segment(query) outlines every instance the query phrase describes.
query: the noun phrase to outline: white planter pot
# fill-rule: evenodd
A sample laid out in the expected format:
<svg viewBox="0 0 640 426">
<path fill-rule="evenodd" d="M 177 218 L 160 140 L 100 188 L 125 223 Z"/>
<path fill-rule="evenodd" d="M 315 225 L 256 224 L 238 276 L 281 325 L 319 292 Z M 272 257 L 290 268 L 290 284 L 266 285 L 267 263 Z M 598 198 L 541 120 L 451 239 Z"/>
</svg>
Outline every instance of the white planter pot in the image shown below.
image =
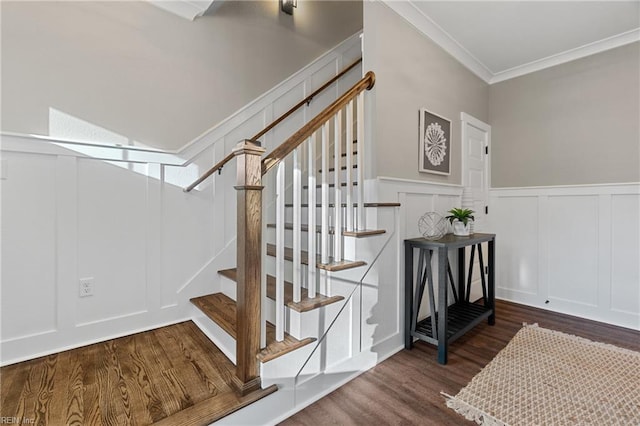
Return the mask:
<svg viewBox="0 0 640 426">
<path fill-rule="evenodd" d="M 470 234 L 470 226 L 471 222 L 468 222 L 466 226 L 464 223 L 457 220 L 454 220 L 453 224 L 453 229 L 454 235 L 459 236 L 469 236 Z"/>
</svg>

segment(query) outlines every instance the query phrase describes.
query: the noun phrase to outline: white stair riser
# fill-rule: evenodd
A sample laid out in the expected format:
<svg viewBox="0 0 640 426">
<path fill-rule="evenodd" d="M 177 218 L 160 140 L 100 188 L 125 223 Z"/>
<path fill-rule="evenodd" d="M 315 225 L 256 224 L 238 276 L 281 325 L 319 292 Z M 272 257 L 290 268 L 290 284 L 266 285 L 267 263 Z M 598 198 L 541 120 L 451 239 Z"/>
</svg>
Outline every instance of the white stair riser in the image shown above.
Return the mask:
<svg viewBox="0 0 640 426">
<path fill-rule="evenodd" d="M 236 340 L 225 331 L 214 321 L 205 315 L 200 309 L 193 305 L 190 307 L 191 311 L 191 317 L 194 322 L 207 336 L 227 357 L 232 363 L 236 364 Z"/>
<path fill-rule="evenodd" d="M 285 247 L 293 247 L 293 230 L 285 229 Z M 275 244 L 275 236 L 276 228 L 268 228 L 265 237 L 267 243 Z M 301 231 L 301 246 L 305 252 L 307 251 L 308 245 L 308 235 L 307 231 Z M 334 258 L 334 246 L 335 236 L 331 233 L 329 236 L 329 256 Z M 348 253 L 344 251 L 348 244 L 348 240 L 355 238 L 345 236 L 342 241 L 343 253 Z M 320 233 L 316 233 L 317 237 L 316 252 L 320 254 Z M 350 257 L 343 254 L 344 259 L 354 259 L 354 257 Z M 353 252 L 347 252 L 350 254 Z"/>
<path fill-rule="evenodd" d="M 300 213 L 301 215 L 300 222 L 306 224 L 309 217 L 309 213 L 308 208 L 303 206 Z M 285 207 L 285 221 L 293 223 L 293 207 Z M 333 207 L 329 207 L 329 220 L 330 224 L 333 224 L 334 216 Z M 318 220 L 322 218 L 322 207 L 316 207 L 316 217 Z M 347 208 L 342 206 L 342 221 L 344 226 L 346 214 L 347 216 Z M 352 207 L 355 217 L 356 208 Z M 343 195 L 342 200 L 343 204 L 345 199 Z"/>
<path fill-rule="evenodd" d="M 327 320 L 334 318 L 337 313 L 344 304 L 344 298 L 343 300 L 315 309 L 305 312 L 298 312 L 286 306 L 285 307 L 286 329 L 287 333 L 299 340 L 309 337 L 319 338 L 327 327 L 330 321 Z M 267 297 L 263 305 L 265 312 L 267 321 L 271 322 L 275 321 L 275 301 Z"/>
<path fill-rule="evenodd" d="M 308 197 L 308 188 L 303 187 L 308 185 L 305 180 L 302 184 L 301 194 L 302 204 L 307 203 Z M 285 202 L 290 205 L 293 201 L 293 194 L 291 185 L 285 189 Z M 352 187 L 352 199 L 354 203 L 358 201 L 358 195 L 357 184 Z M 335 187 L 328 187 L 329 193 L 329 201 L 333 202 L 335 198 Z M 316 187 L 316 202 L 320 204 L 322 187 Z M 342 198 L 342 202 L 344 202 L 346 198 L 346 187 L 341 187 Z M 321 181 L 320 178 L 316 181 L 317 185 L 321 185 Z M 333 176 L 328 182 L 329 184 L 333 184 Z"/>
<path fill-rule="evenodd" d="M 341 168 L 338 172 L 340 175 L 340 182 L 346 182 L 347 172 L 346 168 L 343 171 L 342 167 L 344 166 L 344 160 L 342 164 L 341 163 Z M 335 171 L 330 170 L 327 175 L 328 182 L 330 183 L 334 183 L 335 175 Z M 354 181 L 357 168 L 352 167 L 351 172 L 352 183 Z M 317 175 L 318 182 L 321 182 L 322 177 L 322 173 Z M 333 168 L 333 165 L 331 165 L 331 168 Z"/>
<path fill-rule="evenodd" d="M 237 285 L 235 281 L 228 278 L 224 276 L 220 275 L 221 291 L 224 294 L 235 301 L 237 298 Z"/>
<path fill-rule="evenodd" d="M 325 276 L 327 276 L 325 271 L 317 270 L 316 278 L 317 290 L 321 293 L 327 295 L 332 295 L 327 293 L 326 282 Z M 284 273 L 285 281 L 293 282 L 293 264 L 289 261 L 285 261 L 284 268 Z M 266 273 L 273 276 L 275 269 L 275 258 L 268 255 L 265 267 Z M 306 265 L 302 265 L 302 288 L 308 288 L 307 282 L 308 278 L 307 269 Z"/>
</svg>

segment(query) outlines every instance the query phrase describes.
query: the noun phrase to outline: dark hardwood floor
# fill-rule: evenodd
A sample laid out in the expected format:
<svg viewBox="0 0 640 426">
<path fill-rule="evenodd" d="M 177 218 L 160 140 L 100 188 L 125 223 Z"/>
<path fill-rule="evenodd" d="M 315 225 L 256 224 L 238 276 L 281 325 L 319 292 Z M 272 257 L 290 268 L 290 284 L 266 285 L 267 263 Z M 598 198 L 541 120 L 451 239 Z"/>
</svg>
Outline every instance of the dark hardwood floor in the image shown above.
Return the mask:
<svg viewBox="0 0 640 426">
<path fill-rule="evenodd" d="M 352 381 L 283 422 L 284 426 L 305 425 L 447 425 L 476 424 L 466 420 L 445 405 L 445 401 L 440 392 L 454 395 L 472 379 L 510 340 L 522 326 L 523 322 L 536 323 L 545 328 L 553 329 L 634 350 L 640 352 L 640 332 L 507 302 L 497 301 L 497 314 L 495 327 L 483 323 L 450 345 L 448 364 L 443 366 L 436 362 L 436 347 L 423 342 L 417 342 L 411 351 L 403 350 Z"/>
<path fill-rule="evenodd" d="M 276 390 L 274 386 L 243 397 L 237 396 L 230 384 L 235 367 L 224 355 L 190 320 L 182 323 L 124 337 L 0 368 L 0 416 L 21 418 L 20 424 L 51 425 L 144 425 L 154 423 L 173 425 L 205 425 Z"/>
</svg>

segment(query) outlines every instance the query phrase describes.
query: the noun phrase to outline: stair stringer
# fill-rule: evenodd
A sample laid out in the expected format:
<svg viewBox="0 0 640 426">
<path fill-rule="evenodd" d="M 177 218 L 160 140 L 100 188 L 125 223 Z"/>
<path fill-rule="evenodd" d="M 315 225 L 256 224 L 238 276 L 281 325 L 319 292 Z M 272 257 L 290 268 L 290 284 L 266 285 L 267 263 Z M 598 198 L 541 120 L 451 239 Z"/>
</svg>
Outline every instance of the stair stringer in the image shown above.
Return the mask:
<svg viewBox="0 0 640 426">
<path fill-rule="evenodd" d="M 234 237 L 217 253 L 177 290 L 176 293 L 180 300 L 185 300 L 188 307 L 190 305 L 189 299 L 206 294 L 213 293 L 221 291 L 222 281 L 222 277 L 218 277 L 217 271 L 223 268 L 227 265 L 235 263 L 236 257 L 236 238 Z M 216 277 L 212 285 L 211 277 Z"/>
</svg>

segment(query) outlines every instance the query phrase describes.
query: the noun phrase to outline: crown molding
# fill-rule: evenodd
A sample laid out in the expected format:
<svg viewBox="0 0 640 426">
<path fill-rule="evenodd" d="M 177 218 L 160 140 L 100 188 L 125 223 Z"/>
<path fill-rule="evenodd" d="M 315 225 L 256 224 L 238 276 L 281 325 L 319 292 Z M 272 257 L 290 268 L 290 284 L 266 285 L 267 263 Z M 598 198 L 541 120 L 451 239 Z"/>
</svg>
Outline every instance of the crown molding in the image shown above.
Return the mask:
<svg viewBox="0 0 640 426">
<path fill-rule="evenodd" d="M 532 62 L 503 71 L 494 74 L 488 83 L 492 84 L 507 80 L 538 71 L 575 60 L 602 52 L 635 42 L 640 41 L 640 28 L 633 30 L 598 41 Z"/>
<path fill-rule="evenodd" d="M 414 5 L 416 0 L 379 0 L 428 37 L 472 72 L 488 84 L 492 84 L 514 78 L 595 54 L 631 43 L 640 41 L 640 28 L 636 29 L 557 54 L 503 71 L 494 73 L 428 16 Z"/>
<path fill-rule="evenodd" d="M 422 33 L 428 37 L 472 72 L 488 84 L 493 77 L 493 73 L 467 50 L 430 18 L 415 6 L 412 1 L 380 0 L 386 5 L 412 25 Z"/>
</svg>

